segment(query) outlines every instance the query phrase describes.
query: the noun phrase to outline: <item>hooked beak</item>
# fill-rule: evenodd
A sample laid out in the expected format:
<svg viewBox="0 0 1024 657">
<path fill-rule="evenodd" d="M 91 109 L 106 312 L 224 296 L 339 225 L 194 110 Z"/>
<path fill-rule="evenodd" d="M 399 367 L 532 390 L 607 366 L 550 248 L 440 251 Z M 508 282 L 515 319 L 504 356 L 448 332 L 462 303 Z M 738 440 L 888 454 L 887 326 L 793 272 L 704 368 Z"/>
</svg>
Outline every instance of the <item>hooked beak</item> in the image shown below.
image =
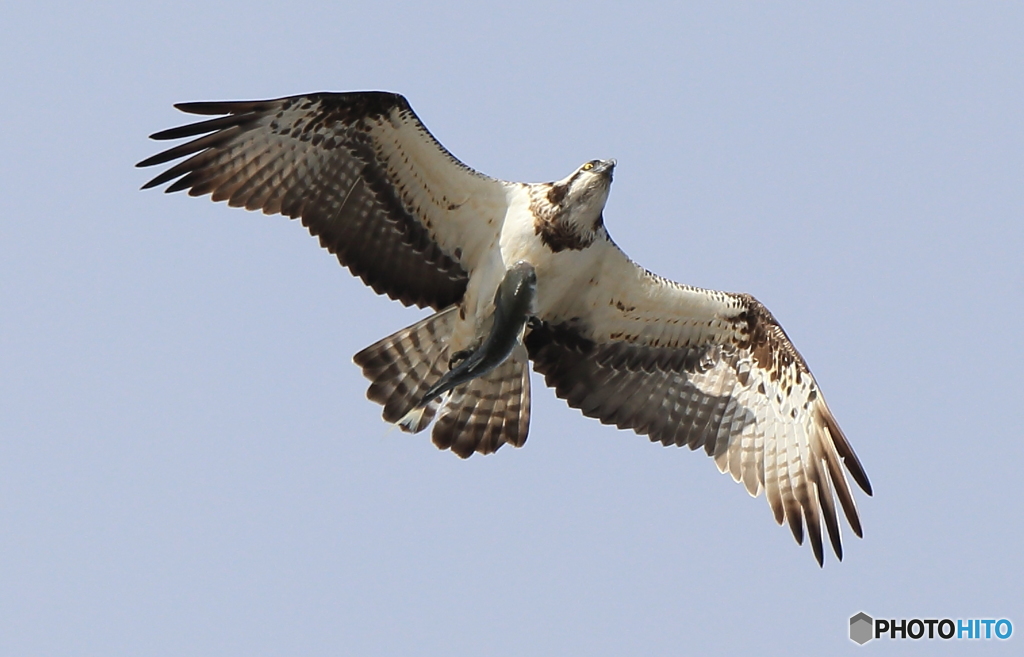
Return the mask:
<svg viewBox="0 0 1024 657">
<path fill-rule="evenodd" d="M 616 160 L 612 158 L 613 159 L 602 160 L 596 165 L 593 171 L 598 174 L 606 175 L 610 183 L 613 176 L 613 171 L 616 165 Z"/>
</svg>

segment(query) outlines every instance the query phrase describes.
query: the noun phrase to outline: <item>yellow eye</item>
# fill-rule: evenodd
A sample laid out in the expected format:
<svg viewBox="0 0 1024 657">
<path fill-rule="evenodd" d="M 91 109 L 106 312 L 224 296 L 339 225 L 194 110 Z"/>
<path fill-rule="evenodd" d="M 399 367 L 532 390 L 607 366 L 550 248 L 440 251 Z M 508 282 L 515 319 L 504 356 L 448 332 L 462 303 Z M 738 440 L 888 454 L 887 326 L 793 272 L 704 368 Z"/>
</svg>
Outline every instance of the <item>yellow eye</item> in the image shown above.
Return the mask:
<svg viewBox="0 0 1024 657">
<path fill-rule="evenodd" d="M 584 171 L 588 171 L 594 168 L 594 164 L 590 162 L 588 162 L 582 166 L 582 170 Z"/>
</svg>

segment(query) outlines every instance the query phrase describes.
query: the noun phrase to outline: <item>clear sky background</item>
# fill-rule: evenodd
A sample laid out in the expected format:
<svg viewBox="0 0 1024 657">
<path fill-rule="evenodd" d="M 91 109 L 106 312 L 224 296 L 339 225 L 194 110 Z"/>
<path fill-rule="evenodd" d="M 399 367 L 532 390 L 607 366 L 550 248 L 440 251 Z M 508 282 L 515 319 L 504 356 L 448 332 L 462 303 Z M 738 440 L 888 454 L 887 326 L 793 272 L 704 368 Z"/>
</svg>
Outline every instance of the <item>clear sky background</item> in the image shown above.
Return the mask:
<svg viewBox="0 0 1024 657">
<path fill-rule="evenodd" d="M 1024 638 L 1022 376 L 1024 311 L 1024 9 L 1017 3 L 665 3 L 631 7 L 597 1 L 567 4 L 221 2 L 14 3 L 0 14 L 0 655 L 479 655 L 880 654 L 940 647 L 944 653 L 1018 654 Z M 774 520 L 764 498 L 752 499 L 701 454 L 662 446 L 582 417 L 535 380 L 534 417 L 527 446 L 465 461 L 385 426 L 350 355 L 423 315 L 365 289 L 294 222 L 138 188 L 152 173 L 132 166 L 161 147 L 145 136 L 187 120 L 170 105 L 189 100 L 257 99 L 311 91 L 361 89 L 402 91 L 437 138 L 469 165 L 500 178 L 530 181 L 559 179 L 588 158 L 616 157 L 619 165 L 605 216 L 610 233 L 631 257 L 660 274 L 694 285 L 753 293 L 775 313 L 808 362 L 874 483 L 875 497 L 858 496 L 866 538 L 846 534 L 846 561 L 819 566 Z M 873 643 L 861 649 L 846 638 L 848 617 L 861 610 L 878 617 L 1011 618 L 1016 629 L 1010 642 Z"/>
</svg>

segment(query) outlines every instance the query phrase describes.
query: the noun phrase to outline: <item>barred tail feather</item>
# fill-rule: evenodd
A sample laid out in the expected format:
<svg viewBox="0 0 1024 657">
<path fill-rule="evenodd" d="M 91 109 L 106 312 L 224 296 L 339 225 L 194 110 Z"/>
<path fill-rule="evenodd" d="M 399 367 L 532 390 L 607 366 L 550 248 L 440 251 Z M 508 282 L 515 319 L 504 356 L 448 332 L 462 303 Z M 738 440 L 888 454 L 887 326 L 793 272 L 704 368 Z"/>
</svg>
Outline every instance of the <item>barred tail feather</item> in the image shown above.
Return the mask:
<svg viewBox="0 0 1024 657">
<path fill-rule="evenodd" d="M 371 382 L 366 398 L 383 405 L 383 420 L 393 424 L 398 423 L 403 431 L 417 433 L 426 428 L 433 419 L 440 404 L 435 400 L 421 409 L 415 409 L 425 393 L 448 369 L 448 341 L 452 333 L 457 315 L 457 306 L 452 306 L 378 341 L 356 354 L 353 359 Z"/>
<path fill-rule="evenodd" d="M 410 433 L 424 431 L 438 415 L 432 434 L 433 442 L 441 449 L 450 449 L 460 457 L 466 458 L 475 453 L 491 454 L 506 443 L 519 447 L 526 443 L 530 414 L 530 386 L 528 353 L 522 344 L 517 345 L 507 360 L 487 374 L 472 380 L 422 407 L 417 406 L 430 387 L 448 371 L 449 356 L 448 341 L 454 328 L 457 308 L 453 306 L 381 340 L 356 354 L 353 359 L 370 381 L 367 397 L 383 406 L 383 419 Z"/>
<path fill-rule="evenodd" d="M 397 426 L 407 433 L 418 433 L 427 427 L 433 419 L 440 404 L 440 402 L 435 399 L 424 405 L 416 407 L 411 410 L 397 422 Z"/>
<path fill-rule="evenodd" d="M 483 454 L 492 453 L 507 443 L 519 448 L 525 443 L 528 433 L 530 413 L 530 383 L 527 351 L 522 344 L 516 346 L 509 358 L 494 370 L 453 390 L 441 405 L 439 416 L 432 433 L 433 442 L 439 449 L 450 449 L 461 458 L 467 458 L 475 452 Z"/>
</svg>

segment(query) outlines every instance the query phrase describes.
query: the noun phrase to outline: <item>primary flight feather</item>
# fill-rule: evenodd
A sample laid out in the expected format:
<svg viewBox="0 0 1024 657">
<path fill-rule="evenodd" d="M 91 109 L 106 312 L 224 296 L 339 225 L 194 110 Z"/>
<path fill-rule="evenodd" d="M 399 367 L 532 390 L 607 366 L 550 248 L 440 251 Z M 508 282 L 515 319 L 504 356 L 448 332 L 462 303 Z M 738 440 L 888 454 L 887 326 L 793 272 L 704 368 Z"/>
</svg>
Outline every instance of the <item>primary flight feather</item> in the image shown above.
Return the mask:
<svg viewBox="0 0 1024 657">
<path fill-rule="evenodd" d="M 360 351 L 354 359 L 371 383 L 367 396 L 382 405 L 384 419 L 414 433 L 433 425 L 432 441 L 462 457 L 525 444 L 530 412 L 529 360 L 557 395 L 588 416 L 667 444 L 701 448 L 754 497 L 764 491 L 777 523 L 787 522 L 798 544 L 807 535 L 819 565 L 823 562 L 822 533 L 843 558 L 836 499 L 855 534 L 863 535 L 847 472 L 869 496 L 872 490 L 864 470 L 829 409 L 807 365 L 769 311 L 750 295 L 705 290 L 664 279 L 634 264 L 610 239 L 602 219 L 615 165 L 614 160 L 591 160 L 557 182 L 532 184 L 496 180 L 466 167 L 433 138 L 401 95 L 383 92 L 315 93 L 264 101 L 176 104 L 183 112 L 216 117 L 151 135 L 156 140 L 192 139 L 138 163 L 144 167 L 183 159 L 147 183 L 145 189 L 170 182 L 166 192 L 185 190 L 239 207 L 298 218 L 339 261 L 375 290 L 405 304 L 433 308 L 438 312 Z"/>
</svg>

